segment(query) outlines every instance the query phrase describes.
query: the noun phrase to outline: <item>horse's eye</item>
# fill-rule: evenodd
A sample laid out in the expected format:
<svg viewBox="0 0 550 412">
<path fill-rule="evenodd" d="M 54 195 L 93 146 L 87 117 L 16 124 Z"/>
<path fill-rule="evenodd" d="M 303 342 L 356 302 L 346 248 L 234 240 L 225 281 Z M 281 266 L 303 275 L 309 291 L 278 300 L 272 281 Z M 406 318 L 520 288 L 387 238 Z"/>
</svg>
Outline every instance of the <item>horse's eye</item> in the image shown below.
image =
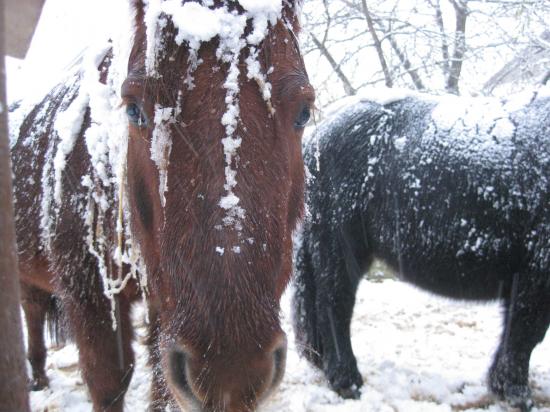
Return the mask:
<svg viewBox="0 0 550 412">
<path fill-rule="evenodd" d="M 300 111 L 295 121 L 294 126 L 297 129 L 301 129 L 305 127 L 305 126 L 308 122 L 311 114 L 309 105 L 304 105 Z"/>
<path fill-rule="evenodd" d="M 147 127 L 148 123 L 147 117 L 144 111 L 138 104 L 134 103 L 128 103 L 126 109 L 127 116 L 130 122 L 138 127 L 142 128 Z"/>
</svg>

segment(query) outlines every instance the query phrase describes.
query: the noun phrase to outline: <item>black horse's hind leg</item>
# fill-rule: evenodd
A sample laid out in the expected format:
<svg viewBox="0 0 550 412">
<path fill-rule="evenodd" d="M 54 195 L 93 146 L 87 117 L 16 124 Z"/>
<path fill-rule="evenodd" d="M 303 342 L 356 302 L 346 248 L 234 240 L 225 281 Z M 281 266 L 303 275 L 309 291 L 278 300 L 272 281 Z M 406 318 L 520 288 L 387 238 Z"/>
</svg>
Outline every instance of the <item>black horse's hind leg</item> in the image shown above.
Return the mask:
<svg viewBox="0 0 550 412">
<path fill-rule="evenodd" d="M 532 406 L 531 395 L 528 385 L 528 377 L 530 356 L 535 346 L 543 340 L 550 321 L 550 288 L 542 282 L 535 281 L 544 277 L 515 275 L 510 296 L 505 300 L 506 308 L 504 319 L 504 330 L 500 345 L 496 353 L 495 358 L 489 372 L 489 384 L 491 391 L 511 404 L 518 407 L 523 411 L 529 410 Z"/>
<path fill-rule="evenodd" d="M 357 288 L 363 272 L 363 263 L 357 248 L 359 243 L 353 241 L 349 231 L 342 230 L 333 236 L 331 240 L 321 241 L 319 247 L 319 254 L 315 266 L 322 269 L 316 273 L 316 305 L 318 337 L 321 343 L 322 351 L 322 367 L 333 389 L 341 396 L 345 398 L 358 398 L 363 381 L 357 367 L 357 362 L 352 349 L 350 335 L 350 326 L 354 307 Z"/>
<path fill-rule="evenodd" d="M 44 327 L 46 315 L 51 297 L 49 293 L 32 286 L 26 284 L 22 281 L 21 285 L 22 299 L 22 306 L 24 311 L 28 334 L 28 345 L 27 356 L 32 368 L 32 380 L 30 383 L 30 389 L 34 391 L 42 390 L 50 384 L 45 372 L 45 365 L 47 354 L 44 338 Z"/>
</svg>

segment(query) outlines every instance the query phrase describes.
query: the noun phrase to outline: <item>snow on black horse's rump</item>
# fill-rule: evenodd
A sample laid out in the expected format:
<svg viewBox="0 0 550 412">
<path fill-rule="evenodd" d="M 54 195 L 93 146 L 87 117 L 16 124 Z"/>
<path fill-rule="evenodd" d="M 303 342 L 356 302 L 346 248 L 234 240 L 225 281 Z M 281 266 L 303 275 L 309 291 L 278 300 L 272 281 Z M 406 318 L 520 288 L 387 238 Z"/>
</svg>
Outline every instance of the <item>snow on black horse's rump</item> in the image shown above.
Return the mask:
<svg viewBox="0 0 550 412">
<path fill-rule="evenodd" d="M 404 280 L 444 296 L 468 300 L 501 300 L 504 305 L 504 326 L 501 341 L 489 371 L 488 386 L 493 393 L 526 411 L 532 404 L 528 383 L 529 361 L 532 350 L 544 337 L 550 321 L 550 145 L 550 94 L 544 89 L 536 93 L 528 93 L 511 100 L 447 98 L 437 100 L 414 96 L 383 104 L 361 99 L 338 112 L 321 125 L 306 147 L 305 158 L 312 175 L 306 192 L 311 217 L 304 223 L 302 244 L 297 251 L 296 288 L 294 299 L 294 323 L 298 341 L 306 357 L 324 371 L 334 390 L 344 397 L 357 398 L 362 381 L 350 343 L 350 324 L 359 280 L 376 257 L 393 266 Z"/>
</svg>

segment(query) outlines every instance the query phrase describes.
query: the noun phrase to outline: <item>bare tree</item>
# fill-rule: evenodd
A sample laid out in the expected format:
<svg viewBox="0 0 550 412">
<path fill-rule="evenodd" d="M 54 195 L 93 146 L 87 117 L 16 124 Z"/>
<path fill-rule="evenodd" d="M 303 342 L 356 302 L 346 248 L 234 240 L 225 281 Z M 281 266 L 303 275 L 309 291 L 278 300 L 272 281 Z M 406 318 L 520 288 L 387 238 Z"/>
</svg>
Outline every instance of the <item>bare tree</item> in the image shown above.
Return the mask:
<svg viewBox="0 0 550 412">
<path fill-rule="evenodd" d="M 335 60 L 331 53 L 325 46 L 324 42 L 322 42 L 312 33 L 310 33 L 311 39 L 315 45 L 327 60 L 343 84 L 346 94 L 350 95 L 354 95 L 356 92 L 355 88 L 352 86 L 350 81 L 341 69 L 339 64 Z"/>
<path fill-rule="evenodd" d="M 510 60 L 504 63 L 501 69 L 496 72 L 483 86 L 483 90 L 485 94 L 489 94 L 493 92 L 495 88 L 503 85 L 515 83 L 523 84 L 528 79 L 541 79 L 540 84 L 545 85 L 550 77 L 550 31 L 544 31 L 538 38 L 534 38 L 528 46 L 521 50 Z"/>
<path fill-rule="evenodd" d="M 322 99 L 324 90 L 328 95 L 321 104 L 328 102 L 344 94 L 352 95 L 365 86 L 383 84 L 389 87 L 396 86 L 441 93 L 459 94 L 464 88 L 470 93 L 480 93 L 484 82 L 493 75 L 496 69 L 528 45 L 545 26 L 550 19 L 550 2 L 543 0 L 341 0 L 322 1 L 310 0 L 305 3 L 305 28 L 310 34 L 304 47 L 308 59 L 315 59 L 313 78 Z"/>
<path fill-rule="evenodd" d="M 386 60 L 382 49 L 382 45 L 374 26 L 373 20 L 367 7 L 366 0 L 361 1 L 362 6 L 362 10 L 366 20 L 369 32 L 373 38 L 375 50 L 376 50 L 384 75 L 385 81 L 387 87 L 393 87 L 393 80 L 390 74 Z"/>
<path fill-rule="evenodd" d="M 447 92 L 455 94 L 459 94 L 459 82 L 466 50 L 466 25 L 468 14 L 468 0 L 450 0 L 455 10 L 454 51 L 450 63 L 449 68 L 446 87 Z M 437 9 L 436 11 L 436 20 L 437 18 Z"/>
</svg>

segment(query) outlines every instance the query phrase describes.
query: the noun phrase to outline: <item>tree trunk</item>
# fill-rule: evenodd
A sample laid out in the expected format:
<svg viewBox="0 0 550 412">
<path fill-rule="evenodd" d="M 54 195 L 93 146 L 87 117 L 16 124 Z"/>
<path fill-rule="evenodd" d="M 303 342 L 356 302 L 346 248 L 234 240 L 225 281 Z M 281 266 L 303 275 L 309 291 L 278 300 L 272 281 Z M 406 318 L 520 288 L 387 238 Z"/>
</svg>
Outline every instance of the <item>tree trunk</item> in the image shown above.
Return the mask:
<svg viewBox="0 0 550 412">
<path fill-rule="evenodd" d="M 449 75 L 450 69 L 450 65 L 449 46 L 447 41 L 447 37 L 441 7 L 440 0 L 436 0 L 435 4 L 432 4 L 435 10 L 435 20 L 440 32 L 441 38 L 442 67 L 443 73 L 446 79 Z"/>
<path fill-rule="evenodd" d="M 449 71 L 446 88 L 447 92 L 458 95 L 459 93 L 459 82 L 466 49 L 466 42 L 465 38 L 466 28 L 466 24 L 468 13 L 467 0 L 450 0 L 455 10 L 456 17 L 455 30 L 454 49 Z"/>
<path fill-rule="evenodd" d="M 7 113 L 4 56 L 4 47 L 5 41 L 4 24 L 0 28 L 0 174 L 0 412 L 30 412 L 27 388 L 28 382 L 26 373 L 21 325 L 20 294 L 19 290 L 12 196 L 12 189 L 10 159 L 7 131 Z M 0 0 L 0 22 L 4 22 L 4 2 Z"/>
<path fill-rule="evenodd" d="M 392 47 L 400 61 L 403 67 L 409 75 L 414 85 L 419 92 L 425 89 L 425 87 L 418 73 L 417 69 L 413 68 L 411 63 L 407 57 L 403 52 L 397 43 L 393 35 L 389 34 L 388 39 Z"/>
<path fill-rule="evenodd" d="M 379 59 L 385 79 L 386 86 L 390 88 L 393 86 L 393 83 L 383 51 L 382 46 L 374 27 L 373 21 L 367 6 L 366 0 L 362 0 L 363 13 L 366 19 L 369 31 L 373 39 L 376 51 L 378 55 Z"/>
</svg>

